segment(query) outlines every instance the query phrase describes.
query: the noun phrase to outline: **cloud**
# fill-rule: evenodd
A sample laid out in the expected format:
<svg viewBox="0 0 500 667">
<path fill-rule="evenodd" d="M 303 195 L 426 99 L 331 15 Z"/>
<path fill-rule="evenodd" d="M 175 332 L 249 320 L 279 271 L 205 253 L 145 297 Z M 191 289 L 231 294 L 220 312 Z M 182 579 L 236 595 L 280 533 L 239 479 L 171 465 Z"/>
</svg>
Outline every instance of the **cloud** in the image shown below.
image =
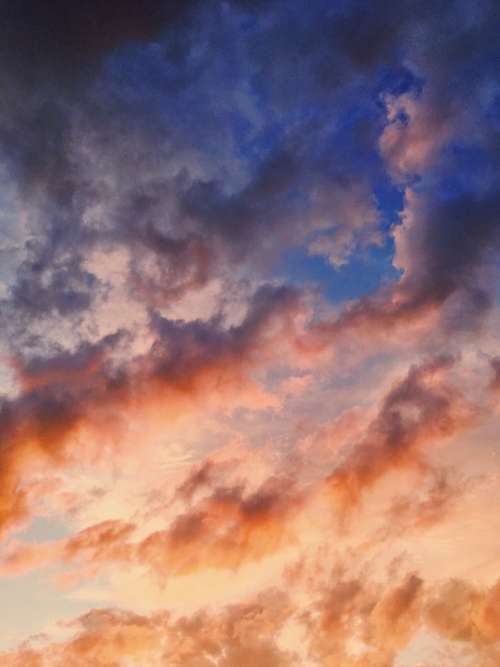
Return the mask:
<svg viewBox="0 0 500 667">
<path fill-rule="evenodd" d="M 78 581 L 78 571 L 91 575 L 112 563 L 140 563 L 163 581 L 170 577 L 213 569 L 238 570 L 247 563 L 257 562 L 293 547 L 304 547 L 310 537 L 304 528 L 318 510 L 317 505 L 333 499 L 336 512 L 331 518 L 336 524 L 357 506 L 370 489 L 393 472 L 408 470 L 424 473 L 434 472 L 424 457 L 423 446 L 449 438 L 476 424 L 482 413 L 477 405 L 467 400 L 449 377 L 457 362 L 452 356 L 441 356 L 411 367 L 405 376 L 391 387 L 373 417 L 361 421 L 356 413 L 348 413 L 315 435 L 311 444 L 319 449 L 319 454 L 309 447 L 303 454 L 319 458 L 319 470 L 311 477 L 305 461 L 294 464 L 303 466 L 303 482 L 294 484 L 288 476 L 269 473 L 257 487 L 248 486 L 252 476 L 240 467 L 241 477 L 230 483 L 226 463 L 210 457 L 188 475 L 173 494 L 171 502 L 179 503 L 166 526 L 147 533 L 137 541 L 133 534 L 136 526 L 123 522 L 105 522 L 86 529 L 65 541 L 35 547 L 14 544 L 2 563 L 5 572 L 18 573 L 56 560 L 76 566 L 75 576 L 70 575 L 67 582 Z M 428 496 L 421 500 L 396 497 L 388 509 L 388 517 L 404 518 L 405 530 L 429 526 L 442 518 L 454 496 L 454 488 L 446 477 L 433 475 Z M 325 453 L 323 444 L 331 439 L 339 441 Z M 165 512 L 167 506 L 164 502 L 156 512 Z M 175 383 L 175 374 L 169 373 L 170 382 Z M 188 385 L 189 394 L 197 389 Z M 181 378 L 181 392 L 186 391 Z"/>
<path fill-rule="evenodd" d="M 303 312 L 303 306 L 298 292 L 290 288 L 263 287 L 256 294 L 242 324 L 225 329 L 219 321 L 186 323 L 168 321 L 158 316 L 153 318 L 154 342 L 147 354 L 129 362 L 125 367 L 113 363 L 110 354 L 120 337 L 112 336 L 93 346 L 84 345 L 72 355 L 63 352 L 50 359 L 35 359 L 20 369 L 20 360 L 15 361 L 22 384 L 27 389 L 17 398 L 3 401 L 0 414 L 2 429 L 0 453 L 3 459 L 2 510 L 2 528 L 18 520 L 26 511 L 24 493 L 18 484 L 24 468 L 31 459 L 41 465 L 46 456 L 53 464 L 60 465 L 72 455 L 71 443 L 82 430 L 89 429 L 103 436 L 119 426 L 119 420 L 111 419 L 111 413 L 118 407 L 123 410 L 136 410 L 159 401 L 165 402 L 173 413 L 184 405 L 184 410 L 193 407 L 193 401 L 222 401 L 226 405 L 251 405 L 258 408 L 276 407 L 276 401 L 250 376 L 259 365 L 268 363 L 276 341 L 293 347 L 294 331 Z"/>
<path fill-rule="evenodd" d="M 429 601 L 426 611 L 426 617 L 431 627 L 444 636 L 452 640 L 468 642 L 479 647 L 496 643 L 500 637 L 499 625 L 498 621 L 500 594 L 500 587 L 498 583 L 487 589 L 482 590 L 465 581 L 453 580 L 448 582 L 435 592 Z"/>
<path fill-rule="evenodd" d="M 389 336 L 397 344 L 401 336 L 422 336 L 426 331 L 437 337 L 479 330 L 490 311 L 494 298 L 491 288 L 489 266 L 499 254 L 499 228 L 497 223 L 498 197 L 496 189 L 481 195 L 465 194 L 449 200 L 418 193 L 411 189 L 406 191 L 406 204 L 402 216 L 402 224 L 394 229 L 395 245 L 394 265 L 403 272 L 396 283 L 382 285 L 379 289 L 348 304 L 334 317 L 317 321 L 304 342 L 304 350 L 314 356 L 329 347 L 340 347 L 345 340 L 371 341 L 368 352 L 377 347 L 382 337 Z"/>
<path fill-rule="evenodd" d="M 259 490 L 245 496 L 241 488 L 226 489 L 218 488 L 209 496 L 200 501 L 188 513 L 179 515 L 169 529 L 151 534 L 138 546 L 138 559 L 162 575 L 169 573 L 188 573 L 201 568 L 239 569 L 244 562 L 260 560 L 292 544 L 294 539 L 293 521 L 304 502 L 300 492 L 294 490 L 289 480 L 269 479 Z"/>
<path fill-rule="evenodd" d="M 358 576 L 350 577 L 345 566 L 336 565 L 327 576 L 327 581 L 308 578 L 309 594 L 305 600 L 295 597 L 295 585 L 286 593 L 276 588 L 270 588 L 242 603 L 204 609 L 190 616 L 175 616 L 163 610 L 146 615 L 115 608 L 94 609 L 65 625 L 72 635 L 64 641 L 52 642 L 47 638 L 38 642 L 27 642 L 24 647 L 0 655 L 0 664 L 5 667 L 21 664 L 47 665 L 84 664 L 114 665 L 126 659 L 132 664 L 163 664 L 166 660 L 173 665 L 217 665 L 226 667 L 255 664 L 257 659 L 272 667 L 305 664 L 383 667 L 392 664 L 402 649 L 409 649 L 422 633 L 432 631 L 438 643 L 434 658 L 445 655 L 452 648 L 460 651 L 466 644 L 473 659 L 495 660 L 495 644 L 498 640 L 498 583 L 481 588 L 462 580 L 431 582 L 412 572 L 379 580 L 365 570 Z M 305 631 L 303 646 L 284 648 L 281 641 L 292 627 L 297 632 Z"/>
<path fill-rule="evenodd" d="M 462 111 L 461 96 L 440 86 L 447 66 L 465 67 L 465 42 L 475 54 L 487 39 L 495 10 L 487 3 L 480 4 L 472 21 L 457 26 L 453 7 L 423 3 L 417 12 L 408 2 L 389 12 L 379 1 L 368 9 L 352 5 L 339 12 L 319 7 L 307 15 L 294 9 L 283 22 L 283 7 L 232 3 L 230 9 L 214 2 L 210 12 L 196 2 L 150 2 L 138 8 L 129 3 L 120 11 L 90 2 L 79 8 L 55 7 L 41 9 L 26 1 L 4 10 L 7 36 L 4 67 L 11 94 L 3 112 L 5 149 L 20 170 L 20 182 L 30 183 L 23 195 L 31 232 L 2 309 L 5 327 L 23 339 L 28 325 L 46 318 L 51 322 L 88 316 L 106 286 L 85 265 L 85 255 L 96 249 L 127 248 L 132 254 L 125 279 L 132 298 L 156 306 L 166 305 L 206 285 L 210 279 L 248 260 L 250 266 L 279 256 L 287 246 L 305 242 L 312 253 L 325 255 L 338 267 L 359 247 L 380 240 L 379 215 L 372 191 L 375 175 L 371 166 L 361 171 L 358 164 L 372 165 L 378 142 L 376 118 L 368 120 L 369 132 L 354 132 L 348 151 L 321 115 L 294 128 L 254 159 L 244 159 L 230 147 L 213 159 L 214 144 L 231 146 L 227 122 L 202 103 L 193 108 L 191 85 L 203 99 L 217 82 L 216 53 L 205 29 L 217 19 L 222 27 L 252 11 L 266 20 L 256 24 L 248 45 L 234 56 L 235 75 L 248 82 L 246 95 L 258 97 L 259 85 L 269 88 L 270 100 L 277 105 L 283 87 L 291 83 L 293 104 L 325 106 L 325 99 L 342 91 L 349 107 L 352 90 L 363 96 L 368 79 L 380 66 L 398 69 L 404 60 L 426 84 L 422 95 L 406 92 L 388 96 L 391 120 L 380 139 L 388 161 L 410 162 L 408 169 L 421 170 L 448 135 L 442 128 L 455 127 Z M 454 290 L 449 290 L 438 302 L 408 281 L 392 296 L 400 305 L 396 313 L 390 299 L 382 299 L 387 320 L 407 319 L 445 300 Z M 142 76 L 143 90 L 133 96 L 134 81 L 117 75 L 106 59 L 135 44 L 135 60 L 152 78 Z M 463 85 L 484 86 L 491 72 L 485 67 L 481 82 L 464 73 Z M 290 54 L 301 53 L 292 81 L 281 70 L 290 66 Z M 184 85 L 175 88 L 157 73 L 178 73 Z M 170 105 L 159 104 L 155 86 L 168 86 Z M 195 44 L 215 70 L 196 66 Z M 432 36 L 444 25 L 450 26 L 438 49 Z M 478 301 L 481 289 L 466 287 L 468 302 Z M 238 162 L 244 179 L 226 176 Z M 359 306 L 366 310 L 377 309 L 376 299 Z M 8 45 L 15 39 L 26 45 L 21 51 Z M 129 138 L 130 152 L 119 139 L 125 131 Z M 190 137 L 194 126 L 201 129 L 193 142 Z M 225 34 L 215 36 L 227 46 Z M 182 34 L 186 45 L 178 52 Z"/>
<path fill-rule="evenodd" d="M 193 666 L 198 665 L 205 667 L 215 664 L 226 667 L 234 665 L 254 665 L 256 660 L 265 667 L 285 667 L 298 664 L 291 653 L 279 649 L 271 637 L 289 613 L 286 596 L 272 590 L 249 603 L 231 607 L 218 614 L 201 613 L 192 618 L 171 619 L 168 614 L 159 613 L 148 617 L 115 609 L 94 610 L 79 618 L 73 625 L 76 631 L 75 637 L 67 642 L 53 645 L 39 651 L 27 649 L 16 654 L 0 656 L 0 664 L 10 667 L 22 659 L 26 665 L 30 659 L 36 664 L 43 662 L 54 667 L 65 664 L 83 665 L 90 663 L 98 665 L 114 665 L 126 658 L 132 664 L 140 664 L 140 660 L 147 660 L 149 665 L 161 665 L 167 660 L 171 665 Z"/>
<path fill-rule="evenodd" d="M 127 555 L 127 541 L 135 530 L 135 525 L 116 520 L 109 520 L 82 530 L 68 538 L 43 543 L 25 543 L 13 541 L 8 546 L 7 552 L 0 562 L 0 570 L 3 576 L 19 576 L 31 570 L 59 562 L 68 563 L 83 563 L 88 571 L 95 562 L 100 568 L 103 564 L 124 560 Z"/>
<path fill-rule="evenodd" d="M 380 137 L 380 149 L 390 171 L 397 180 L 404 180 L 412 175 L 421 174 L 429 169 L 443 148 L 453 137 L 457 131 L 456 126 L 458 113 L 453 114 L 438 100 L 417 99 L 408 93 L 395 98 L 390 96 L 386 101 L 387 107 L 388 124 Z"/>
<path fill-rule="evenodd" d="M 423 465 L 419 449 L 421 445 L 445 438 L 471 425 L 476 417 L 476 410 L 465 401 L 458 389 L 446 382 L 443 376 L 454 362 L 452 357 L 444 356 L 432 359 L 410 369 L 406 377 L 394 386 L 383 400 L 378 414 L 367 428 L 364 437 L 352 449 L 327 479 L 327 483 L 340 507 L 347 510 L 358 504 L 365 490 L 371 487 L 382 477 L 393 470 L 408 467 L 418 468 Z"/>
</svg>

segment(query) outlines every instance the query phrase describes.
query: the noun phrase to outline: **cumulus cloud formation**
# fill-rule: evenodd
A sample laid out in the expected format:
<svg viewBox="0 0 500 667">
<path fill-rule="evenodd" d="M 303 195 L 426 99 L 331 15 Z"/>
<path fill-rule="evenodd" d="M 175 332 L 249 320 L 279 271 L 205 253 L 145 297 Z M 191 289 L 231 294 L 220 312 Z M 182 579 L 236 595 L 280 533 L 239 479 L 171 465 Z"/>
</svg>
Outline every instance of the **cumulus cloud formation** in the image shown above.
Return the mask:
<svg viewBox="0 0 500 667">
<path fill-rule="evenodd" d="M 408 645 L 422 627 L 428 626 L 441 637 L 457 639 L 469 647 L 491 645 L 499 638 L 494 609 L 498 583 L 487 590 L 470 587 L 463 581 L 456 580 L 443 583 L 437 594 L 429 591 L 425 582 L 416 575 L 411 575 L 381 592 L 376 583 L 367 579 L 337 580 L 316 599 L 314 613 L 303 614 L 297 624 L 311 631 L 308 651 L 286 650 L 280 645 L 295 614 L 291 597 L 274 589 L 270 589 L 244 604 L 232 606 L 221 613 L 202 612 L 191 618 L 182 617 L 177 619 L 163 612 L 147 616 L 114 609 L 93 610 L 71 623 L 74 638 L 48 647 L 27 646 L 15 654 L 4 654 L 0 663 L 6 667 L 19 664 L 47 665 L 86 664 L 90 661 L 105 665 L 125 659 L 134 665 L 146 660 L 152 665 L 164 664 L 166 660 L 173 665 L 251 665 L 257 663 L 274 667 L 303 664 L 300 660 L 319 661 L 323 664 L 362 665 L 390 665 L 399 648 Z M 356 618 L 359 648 L 350 650 L 348 642 Z M 486 665 L 493 653 L 485 655 Z"/>
<path fill-rule="evenodd" d="M 498 283 L 500 244 L 498 5 L 494 0 L 398 2 L 251 2 L 243 0 L 45 3 L 17 0 L 0 3 L 3 32 L 0 56 L 0 592 L 12 614 L 0 623 L 0 665 L 123 665 L 363 667 L 471 665 L 494 667 L 499 660 L 498 523 L 490 508 L 497 502 L 500 365 Z M 462 544 L 465 533 L 478 543 L 475 552 Z"/>
</svg>

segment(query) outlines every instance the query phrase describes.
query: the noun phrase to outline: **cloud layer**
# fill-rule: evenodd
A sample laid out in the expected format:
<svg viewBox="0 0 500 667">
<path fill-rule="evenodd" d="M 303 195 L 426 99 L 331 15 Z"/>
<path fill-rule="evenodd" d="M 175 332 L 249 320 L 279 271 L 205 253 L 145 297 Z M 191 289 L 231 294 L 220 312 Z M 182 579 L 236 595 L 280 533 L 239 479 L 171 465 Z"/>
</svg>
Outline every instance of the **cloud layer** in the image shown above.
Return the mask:
<svg viewBox="0 0 500 667">
<path fill-rule="evenodd" d="M 0 624 L 0 666 L 126 665 L 360 667 L 496 666 L 499 658 L 498 522 L 491 509 L 497 499 L 500 366 L 498 284 L 500 242 L 498 8 L 495 0 L 398 2 L 249 2 L 245 0 L 41 3 L 21 0 L 1 4 L 0 119 L 0 593 L 13 613 Z"/>
</svg>

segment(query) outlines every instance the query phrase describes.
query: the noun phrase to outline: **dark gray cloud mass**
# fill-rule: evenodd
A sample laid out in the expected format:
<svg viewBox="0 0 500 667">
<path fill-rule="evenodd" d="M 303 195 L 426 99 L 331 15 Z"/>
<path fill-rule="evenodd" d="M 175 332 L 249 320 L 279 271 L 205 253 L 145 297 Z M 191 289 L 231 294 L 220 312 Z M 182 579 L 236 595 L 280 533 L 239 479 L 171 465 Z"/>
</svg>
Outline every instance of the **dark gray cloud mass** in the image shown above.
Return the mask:
<svg viewBox="0 0 500 667">
<path fill-rule="evenodd" d="M 393 8 L 382 2 L 316 3 L 180 2 L 156 1 L 139 3 L 66 3 L 4 2 L 0 9 L 4 33 L 0 55 L 0 76 L 4 92 L 0 106 L 0 147 L 29 215 L 28 237 L 1 309 L 6 328 L 20 336 L 36 318 L 78 318 L 106 288 L 85 264 L 90 252 L 121 247 L 128 251 L 130 295 L 155 307 L 173 302 L 235 266 L 256 266 L 265 273 L 284 249 L 313 237 L 324 228 L 352 227 L 360 212 L 349 219 L 341 202 L 360 184 L 363 195 L 376 208 L 371 190 L 386 175 L 377 143 L 386 121 L 381 95 L 424 89 L 430 117 L 471 132 L 454 140 L 475 145 L 494 161 L 494 131 L 485 131 L 495 105 L 493 92 L 498 55 L 493 34 L 499 7 L 487 0 L 467 8 L 463 2 L 402 2 Z M 419 185 L 426 202 L 420 225 L 410 231 L 415 260 L 397 289 L 405 294 L 396 317 L 433 303 L 442 304 L 457 291 L 485 310 L 490 299 L 478 276 L 482 260 L 498 246 L 496 178 L 481 188 L 434 195 L 435 184 L 450 178 L 445 166 Z M 380 294 L 353 307 L 377 311 Z M 345 113 L 360 116 L 345 140 Z M 348 243 L 354 247 L 368 236 L 357 229 Z M 382 298 L 384 318 L 391 312 Z M 99 221 L 88 222 L 97 208 Z"/>
</svg>

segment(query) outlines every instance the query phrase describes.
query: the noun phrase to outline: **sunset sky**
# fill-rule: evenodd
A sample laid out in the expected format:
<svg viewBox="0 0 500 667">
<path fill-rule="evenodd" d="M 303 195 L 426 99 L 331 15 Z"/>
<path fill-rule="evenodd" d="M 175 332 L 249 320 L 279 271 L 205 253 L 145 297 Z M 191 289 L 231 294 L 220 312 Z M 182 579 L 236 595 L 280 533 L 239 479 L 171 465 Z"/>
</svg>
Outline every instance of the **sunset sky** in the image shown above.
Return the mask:
<svg viewBox="0 0 500 667">
<path fill-rule="evenodd" d="M 500 2 L 491 0 L 0 0 L 0 667 L 500 667 Z"/>
</svg>

